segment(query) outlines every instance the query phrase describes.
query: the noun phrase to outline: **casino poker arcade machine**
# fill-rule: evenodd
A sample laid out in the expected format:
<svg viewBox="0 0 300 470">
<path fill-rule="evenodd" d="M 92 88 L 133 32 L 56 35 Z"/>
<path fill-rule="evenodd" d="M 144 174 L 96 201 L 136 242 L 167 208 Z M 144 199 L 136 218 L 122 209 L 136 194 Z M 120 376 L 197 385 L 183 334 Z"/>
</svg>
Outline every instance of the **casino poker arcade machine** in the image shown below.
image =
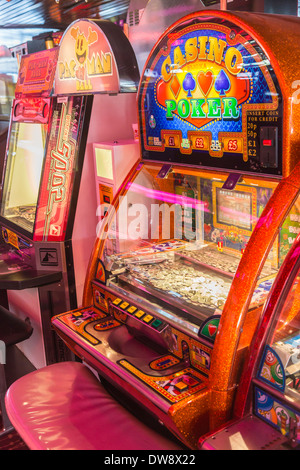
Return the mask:
<svg viewBox="0 0 300 470">
<path fill-rule="evenodd" d="M 113 24 L 80 20 L 71 24 L 62 37 L 59 48 L 53 49 L 22 57 L 12 114 L 6 162 L 3 178 L 3 191 L 1 205 L 1 229 L 3 237 L 1 261 L 1 287 L 7 289 L 10 310 L 21 317 L 29 317 L 34 329 L 33 335 L 22 347 L 23 352 L 36 368 L 43 366 L 64 358 L 66 353 L 55 341 L 50 320 L 52 315 L 81 304 L 85 273 L 95 237 L 97 221 L 96 212 L 97 208 L 96 193 L 94 185 L 93 143 L 105 140 L 132 138 L 132 123 L 136 121 L 136 93 L 139 78 L 134 54 L 128 40 L 120 28 Z M 110 125 L 111 114 L 114 118 L 114 125 Z M 125 174 L 127 165 L 125 161 L 122 169 Z M 132 147 L 128 159 L 132 158 Z"/>
<path fill-rule="evenodd" d="M 257 14 L 202 11 L 182 18 L 167 30 L 154 47 L 145 65 L 138 93 L 139 123 L 142 160 L 127 180 L 103 222 L 94 249 L 86 279 L 83 308 L 56 316 L 52 321 L 55 329 L 73 351 L 92 365 L 120 396 L 129 397 L 162 423 L 188 447 L 197 448 L 198 437 L 227 421 L 230 415 L 242 367 L 265 301 L 280 267 L 296 235 L 299 206 L 294 203 L 299 187 L 297 156 L 299 151 L 298 108 L 295 104 L 295 82 L 299 67 L 296 51 L 294 60 L 288 59 L 283 44 L 299 44 L 299 23 L 298 19 Z"/>
</svg>

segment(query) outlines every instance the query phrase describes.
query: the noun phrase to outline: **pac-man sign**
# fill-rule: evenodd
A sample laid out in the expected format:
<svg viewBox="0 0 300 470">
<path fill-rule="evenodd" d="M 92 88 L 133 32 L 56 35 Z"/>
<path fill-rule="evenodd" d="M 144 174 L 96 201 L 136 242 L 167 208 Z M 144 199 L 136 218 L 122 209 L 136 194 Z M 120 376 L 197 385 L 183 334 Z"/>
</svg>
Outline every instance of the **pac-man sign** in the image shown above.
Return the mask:
<svg viewBox="0 0 300 470">
<path fill-rule="evenodd" d="M 55 81 L 55 93 L 58 94 L 105 92 L 119 92 L 119 80 L 115 58 L 109 42 L 105 34 L 95 22 L 87 20 L 78 20 L 71 24 L 64 34 L 61 41 L 57 66 Z"/>
</svg>

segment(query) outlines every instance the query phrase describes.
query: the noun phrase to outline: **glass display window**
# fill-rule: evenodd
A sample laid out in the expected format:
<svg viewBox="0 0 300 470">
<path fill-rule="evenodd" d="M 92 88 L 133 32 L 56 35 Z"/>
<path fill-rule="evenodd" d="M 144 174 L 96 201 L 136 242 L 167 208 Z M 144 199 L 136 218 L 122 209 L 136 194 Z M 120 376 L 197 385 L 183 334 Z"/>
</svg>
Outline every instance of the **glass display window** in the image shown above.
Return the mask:
<svg viewBox="0 0 300 470">
<path fill-rule="evenodd" d="M 44 158 L 47 132 L 47 124 L 24 122 L 12 122 L 11 135 L 9 143 L 1 209 L 1 215 L 10 221 L 28 232 L 33 233 L 39 190 Z"/>
<path fill-rule="evenodd" d="M 278 310 L 274 320 L 273 328 L 271 327 L 265 350 L 263 359 L 261 363 L 259 375 L 264 382 L 269 383 L 275 388 L 285 393 L 290 401 L 296 401 L 300 407 L 300 295 L 300 269 L 298 266 L 298 272 L 284 301 Z"/>
<path fill-rule="evenodd" d="M 173 167 L 170 172 L 162 177 L 164 167 L 160 164 L 144 164 L 120 195 L 116 206 L 112 206 L 108 218 L 106 216 L 99 225 L 99 237 L 104 238 L 102 251 L 100 257 L 108 274 L 108 285 L 133 291 L 143 296 L 159 299 L 160 304 L 164 303 L 176 310 L 179 316 L 194 321 L 198 326 L 209 317 L 220 314 L 242 255 L 258 219 L 277 184 L 275 182 L 246 177 L 237 183 L 233 190 L 226 189 L 226 180 L 230 174 L 209 172 L 177 167 Z M 278 250 L 274 250 L 269 257 L 261 275 L 263 279 L 274 276 L 279 266 Z M 108 209 L 106 204 L 103 211 Z"/>
</svg>

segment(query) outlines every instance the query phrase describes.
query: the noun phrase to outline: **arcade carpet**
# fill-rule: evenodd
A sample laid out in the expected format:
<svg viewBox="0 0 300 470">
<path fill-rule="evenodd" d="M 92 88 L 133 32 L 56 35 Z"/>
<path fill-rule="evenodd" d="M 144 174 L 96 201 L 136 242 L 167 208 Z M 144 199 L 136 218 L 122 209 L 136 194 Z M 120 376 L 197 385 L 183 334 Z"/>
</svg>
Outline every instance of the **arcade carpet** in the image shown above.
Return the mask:
<svg viewBox="0 0 300 470">
<path fill-rule="evenodd" d="M 0 451 L 8 450 L 8 451 L 12 450 L 16 451 L 17 450 L 29 450 L 28 448 L 16 432 L 17 431 L 13 431 L 13 432 L 1 438 L 0 439 Z"/>
<path fill-rule="evenodd" d="M 0 436 L 0 451 L 5 450 L 29 450 L 21 438 L 15 430 L 13 430 L 13 431 L 3 436 Z M 0 428 L 2 427 L 1 412 L 0 414 Z"/>
</svg>

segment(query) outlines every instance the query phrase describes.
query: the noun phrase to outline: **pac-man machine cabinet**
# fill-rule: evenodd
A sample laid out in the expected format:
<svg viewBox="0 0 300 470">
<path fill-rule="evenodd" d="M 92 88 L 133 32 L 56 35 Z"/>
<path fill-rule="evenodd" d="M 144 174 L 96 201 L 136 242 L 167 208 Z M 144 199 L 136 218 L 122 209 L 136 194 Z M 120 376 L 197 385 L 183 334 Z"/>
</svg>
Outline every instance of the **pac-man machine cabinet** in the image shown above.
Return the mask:
<svg viewBox="0 0 300 470">
<path fill-rule="evenodd" d="M 69 351 L 56 342 L 50 320 L 54 313 L 81 305 L 85 274 L 96 234 L 97 218 L 97 203 L 93 156 L 93 143 L 118 139 L 133 140 L 132 123 L 137 122 L 136 95 L 139 79 L 135 55 L 127 38 L 120 28 L 112 23 L 100 21 L 80 20 L 72 23 L 64 33 L 58 47 L 22 56 L 11 118 L 3 180 L 3 189 L 1 199 L 0 222 L 2 236 L 0 274 L 1 288 L 7 290 L 9 310 L 23 318 L 29 317 L 34 329 L 32 337 L 22 347 L 24 354 L 36 368 L 67 358 Z M 139 154 L 131 148 L 129 157 L 139 158 Z M 123 175 L 126 176 L 126 160 L 123 166 Z M 109 124 L 112 118 L 115 125 Z"/>
</svg>

